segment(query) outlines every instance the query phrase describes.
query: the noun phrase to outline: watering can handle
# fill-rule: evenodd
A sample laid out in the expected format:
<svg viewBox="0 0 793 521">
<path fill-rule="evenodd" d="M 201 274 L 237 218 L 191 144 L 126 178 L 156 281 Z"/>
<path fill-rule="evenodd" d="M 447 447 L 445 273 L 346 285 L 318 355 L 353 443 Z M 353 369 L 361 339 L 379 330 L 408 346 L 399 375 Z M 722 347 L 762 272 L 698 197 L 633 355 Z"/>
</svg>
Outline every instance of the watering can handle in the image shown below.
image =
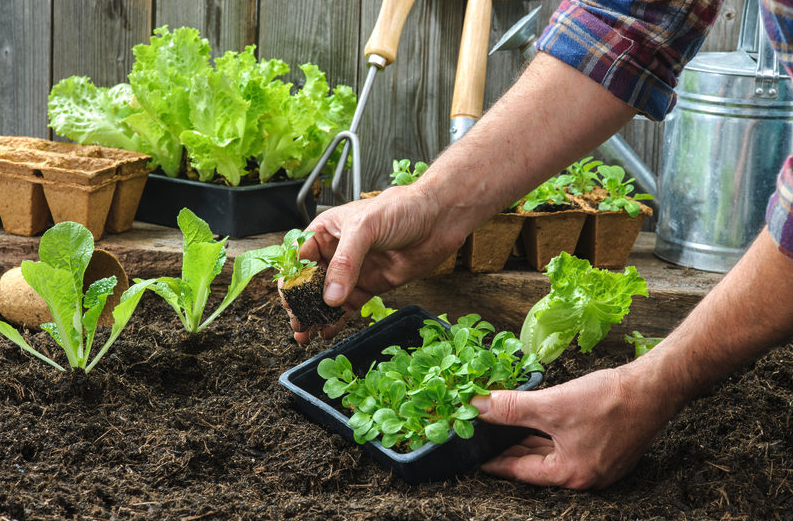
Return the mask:
<svg viewBox="0 0 793 521">
<path fill-rule="evenodd" d="M 383 0 L 375 26 L 365 46 L 364 54 L 367 58 L 373 55 L 377 55 L 385 59 L 385 65 L 392 63 L 396 58 L 398 44 L 404 23 L 415 0 Z"/>
</svg>

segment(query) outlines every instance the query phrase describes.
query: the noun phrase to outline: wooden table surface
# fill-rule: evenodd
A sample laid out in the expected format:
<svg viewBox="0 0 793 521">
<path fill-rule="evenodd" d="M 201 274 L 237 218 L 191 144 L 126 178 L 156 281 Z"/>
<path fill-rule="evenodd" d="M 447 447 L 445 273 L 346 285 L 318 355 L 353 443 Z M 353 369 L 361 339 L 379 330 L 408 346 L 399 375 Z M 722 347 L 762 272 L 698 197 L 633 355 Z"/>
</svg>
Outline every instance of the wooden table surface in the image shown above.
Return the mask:
<svg viewBox="0 0 793 521">
<path fill-rule="evenodd" d="M 549 285 L 546 275 L 531 269 L 523 260 L 515 258 L 509 261 L 504 271 L 491 274 L 474 274 L 459 264 L 454 273 L 430 279 L 417 280 L 381 296 L 389 307 L 399 307 L 410 304 L 419 304 L 435 314 L 446 313 L 453 319 L 466 313 L 477 313 L 500 326 L 518 332 L 526 314 L 533 304 L 548 291 Z M 670 331 L 724 275 L 684 268 L 662 261 L 653 255 L 654 234 L 642 231 L 628 260 L 647 281 L 650 297 L 635 297 L 631 312 L 620 325 L 614 327 L 609 339 L 621 342 L 622 335 L 635 329 L 648 336 L 664 335 Z M 95 246 L 115 254 L 131 278 L 144 278 L 166 275 L 179 275 L 181 267 L 182 239 L 180 230 L 136 221 L 132 230 L 121 234 L 105 234 Z M 39 237 L 21 237 L 0 232 L 0 271 L 5 271 L 27 259 L 37 260 Z M 239 239 L 228 239 L 228 261 L 217 281 L 220 285 L 230 281 L 231 259 L 247 250 L 281 242 L 284 233 L 272 233 Z M 273 291 L 274 286 L 268 277 L 256 277 L 247 291 Z"/>
</svg>

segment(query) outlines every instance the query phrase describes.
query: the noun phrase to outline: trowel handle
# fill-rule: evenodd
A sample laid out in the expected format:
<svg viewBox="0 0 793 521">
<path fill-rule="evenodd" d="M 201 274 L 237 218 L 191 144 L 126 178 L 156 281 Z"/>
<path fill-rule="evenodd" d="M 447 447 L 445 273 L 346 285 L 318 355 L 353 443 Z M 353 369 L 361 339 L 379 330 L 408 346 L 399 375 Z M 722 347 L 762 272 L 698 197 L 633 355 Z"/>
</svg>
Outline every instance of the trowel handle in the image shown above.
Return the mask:
<svg viewBox="0 0 793 521">
<path fill-rule="evenodd" d="M 451 110 L 451 118 L 463 116 L 478 119 L 482 114 L 486 72 L 487 56 L 491 20 L 492 0 L 468 0 L 466 8 L 464 23 L 458 59 Z"/>
<path fill-rule="evenodd" d="M 364 53 L 367 58 L 373 54 L 379 55 L 386 60 L 386 66 L 395 60 L 400 37 L 404 23 L 415 0 L 383 0 L 379 14 L 373 31 L 365 46 Z"/>
</svg>

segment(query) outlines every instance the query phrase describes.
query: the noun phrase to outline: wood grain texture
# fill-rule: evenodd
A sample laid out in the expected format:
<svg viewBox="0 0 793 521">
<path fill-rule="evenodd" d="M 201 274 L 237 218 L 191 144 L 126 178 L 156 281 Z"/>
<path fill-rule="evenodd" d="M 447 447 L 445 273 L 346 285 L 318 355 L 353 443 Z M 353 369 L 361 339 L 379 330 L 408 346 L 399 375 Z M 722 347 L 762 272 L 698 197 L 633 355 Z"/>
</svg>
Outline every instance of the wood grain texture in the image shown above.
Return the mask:
<svg viewBox="0 0 793 521">
<path fill-rule="evenodd" d="M 325 74 L 331 88 L 338 84 L 350 85 L 357 91 L 358 74 L 363 60 L 359 31 L 360 19 L 360 0 L 260 0 L 259 31 L 258 37 L 260 58 L 279 58 L 287 62 L 292 70 L 288 79 L 298 85 L 303 82 L 303 76 L 298 66 L 307 62 L 315 63 Z"/>
<path fill-rule="evenodd" d="M 98 86 L 109 87 L 125 81 L 134 61 L 132 47 L 139 43 L 147 43 L 151 34 L 152 0 L 70 0 L 53 2 L 53 49 L 52 78 L 55 83 L 70 75 L 87 75 Z"/>
<path fill-rule="evenodd" d="M 487 76 L 487 59 L 492 13 L 492 0 L 468 0 L 464 20 L 460 43 L 450 117 L 468 117 L 477 119 L 482 117 L 486 74 Z"/>
<path fill-rule="evenodd" d="M 452 274 L 415 281 L 382 295 L 386 305 L 397 308 L 411 304 L 417 304 L 436 314 L 447 313 L 452 320 L 469 313 L 477 313 L 500 328 L 518 333 L 527 312 L 536 301 L 547 293 L 550 285 L 545 275 L 530 268 L 524 260 L 512 258 L 501 273 L 475 274 L 459 265 Z M 622 345 L 622 335 L 637 329 L 646 336 L 663 336 L 676 326 L 723 275 L 676 267 L 653 256 L 654 234 L 641 233 L 627 264 L 634 265 L 647 282 L 650 297 L 635 297 L 630 313 L 621 324 L 614 327 L 609 337 L 614 343 Z M 180 276 L 183 237 L 177 229 L 136 222 L 131 231 L 120 234 L 105 234 L 96 246 L 116 255 L 130 278 L 141 277 Z M 13 236 L 0 231 L 0 274 L 28 259 L 37 260 L 38 237 Z M 228 241 L 228 259 L 215 284 L 229 284 L 233 258 L 247 250 L 280 243 L 284 237 L 281 232 L 233 240 Z M 273 285 L 265 274 L 253 279 L 250 291 L 272 291 Z"/>
<path fill-rule="evenodd" d="M 186 25 L 199 29 L 201 36 L 208 39 L 214 58 L 228 51 L 242 52 L 247 45 L 256 44 L 257 16 L 257 0 L 168 0 L 157 2 L 154 19 L 154 28 L 168 24 L 171 30 Z"/>
<path fill-rule="evenodd" d="M 417 0 L 405 24 L 398 51 L 398 59 L 377 75 L 359 132 L 362 151 L 362 189 L 366 191 L 383 188 L 389 184 L 392 160 L 406 158 L 428 162 L 436 157 L 449 142 L 449 116 L 465 3 L 460 0 L 439 1 L 429 0 Z M 364 2 L 361 7 L 362 18 L 361 31 L 365 39 L 374 26 L 379 6 L 377 2 Z M 359 85 L 363 82 L 365 70 L 359 74 Z"/>
<path fill-rule="evenodd" d="M 701 51 L 733 51 L 737 49 L 741 18 L 744 0 L 724 0 L 716 20 L 713 25 L 710 32 L 702 46 Z"/>
<path fill-rule="evenodd" d="M 0 135 L 20 135 L 46 138 L 50 135 L 47 126 L 47 99 L 50 87 L 51 43 L 51 0 L 5 0 L 0 3 L 0 94 Z"/>
<path fill-rule="evenodd" d="M 507 51 L 500 51 L 488 56 L 487 73 L 484 100 L 484 109 L 487 110 L 515 81 L 525 66 L 519 50 L 511 50 Z M 497 1 L 493 3 L 492 17 L 488 52 L 515 23 L 541 3 L 537 0 L 514 0 L 510 1 Z M 547 20 L 540 20 L 538 25 L 540 30 L 547 24 Z"/>
</svg>

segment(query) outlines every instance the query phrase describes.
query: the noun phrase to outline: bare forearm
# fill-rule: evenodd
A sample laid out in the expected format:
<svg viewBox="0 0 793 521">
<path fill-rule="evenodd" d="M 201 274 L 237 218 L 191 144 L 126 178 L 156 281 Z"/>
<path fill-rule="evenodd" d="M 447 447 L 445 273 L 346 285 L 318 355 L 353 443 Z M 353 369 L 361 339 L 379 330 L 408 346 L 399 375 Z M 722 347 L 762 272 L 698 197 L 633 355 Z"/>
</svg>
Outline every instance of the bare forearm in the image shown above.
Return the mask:
<svg viewBox="0 0 793 521">
<path fill-rule="evenodd" d="M 677 409 L 751 358 L 758 356 L 771 347 L 787 341 L 793 334 L 793 262 L 780 254 L 765 228 L 740 261 L 673 332 L 657 347 L 634 363 L 643 379 L 659 381 L 657 388 L 669 391 L 665 398 Z"/>
<path fill-rule="evenodd" d="M 448 209 L 447 220 L 462 227 L 471 228 L 512 204 L 515 200 L 593 149 L 617 131 L 636 114 L 634 109 L 610 94 L 607 90 L 578 71 L 551 56 L 541 53 L 513 86 L 462 139 L 441 155 L 417 184 L 416 188 L 434 194 L 442 208 Z"/>
</svg>

